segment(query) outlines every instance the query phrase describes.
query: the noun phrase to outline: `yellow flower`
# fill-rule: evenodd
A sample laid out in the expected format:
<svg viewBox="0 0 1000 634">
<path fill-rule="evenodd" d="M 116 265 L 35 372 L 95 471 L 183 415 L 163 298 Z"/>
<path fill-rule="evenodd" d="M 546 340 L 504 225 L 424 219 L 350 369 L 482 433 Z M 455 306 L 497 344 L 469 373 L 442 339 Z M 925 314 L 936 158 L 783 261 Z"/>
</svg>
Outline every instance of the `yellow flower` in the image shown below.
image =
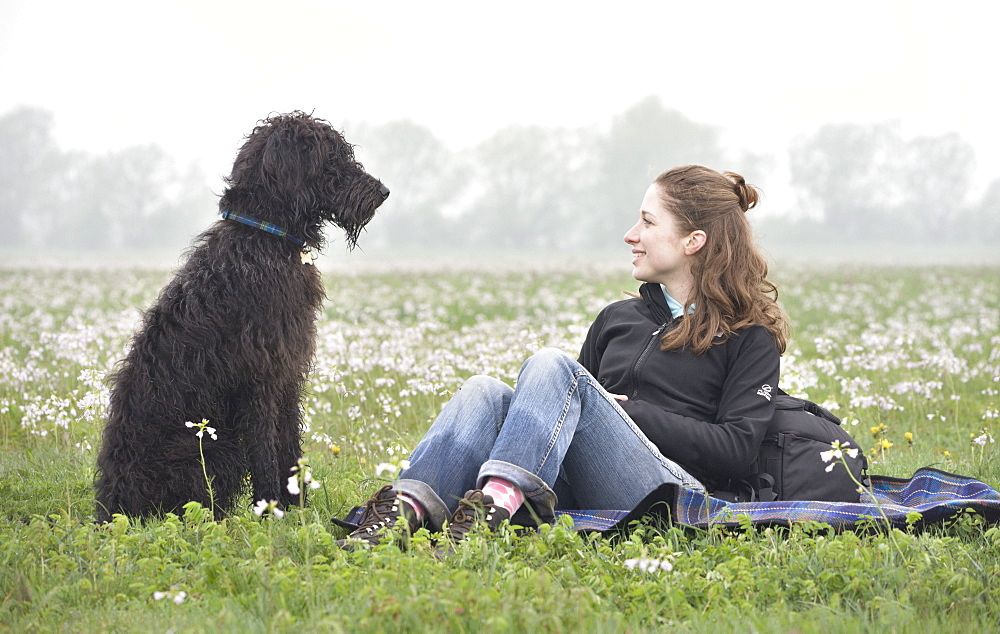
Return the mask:
<svg viewBox="0 0 1000 634">
<path fill-rule="evenodd" d="M 330 450 L 333 455 L 339 455 L 341 451 L 341 449 L 338 445 L 334 444 L 330 444 Z"/>
<path fill-rule="evenodd" d="M 908 444 L 912 445 L 914 442 L 914 436 L 912 432 L 904 432 L 904 437 L 908 443 Z"/>
<path fill-rule="evenodd" d="M 893 443 L 888 440 L 883 438 L 878 444 L 881 451 L 887 450 L 893 446 Z"/>
</svg>

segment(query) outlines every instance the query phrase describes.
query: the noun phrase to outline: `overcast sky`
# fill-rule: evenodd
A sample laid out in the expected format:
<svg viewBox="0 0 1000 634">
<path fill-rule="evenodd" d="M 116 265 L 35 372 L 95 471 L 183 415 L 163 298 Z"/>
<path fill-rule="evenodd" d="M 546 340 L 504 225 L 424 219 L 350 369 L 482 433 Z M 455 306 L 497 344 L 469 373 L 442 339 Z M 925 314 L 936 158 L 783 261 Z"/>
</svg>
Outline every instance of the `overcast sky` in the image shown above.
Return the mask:
<svg viewBox="0 0 1000 634">
<path fill-rule="evenodd" d="M 720 126 L 734 151 L 771 152 L 783 159 L 789 141 L 828 122 L 900 121 L 905 135 L 960 132 L 975 148 L 980 168 L 975 181 L 980 188 L 1000 173 L 1000 130 L 996 92 L 1000 2 L 809 1 L 616 2 L 373 2 L 160 0 L 156 1 L 1 0 L 0 5 L 0 115 L 19 105 L 37 105 L 53 112 L 61 146 L 96 152 L 155 142 L 183 160 L 198 160 L 213 178 L 228 172 L 236 148 L 257 120 L 274 111 L 311 110 L 338 126 L 359 121 L 379 123 L 404 117 L 425 125 L 455 149 L 471 146 L 510 123 L 575 126 L 602 125 L 646 95 L 654 94 L 693 120 Z M 777 173 L 773 183 L 760 183 L 780 207 L 792 204 Z M 739 171 L 739 165 L 712 166 Z"/>
</svg>

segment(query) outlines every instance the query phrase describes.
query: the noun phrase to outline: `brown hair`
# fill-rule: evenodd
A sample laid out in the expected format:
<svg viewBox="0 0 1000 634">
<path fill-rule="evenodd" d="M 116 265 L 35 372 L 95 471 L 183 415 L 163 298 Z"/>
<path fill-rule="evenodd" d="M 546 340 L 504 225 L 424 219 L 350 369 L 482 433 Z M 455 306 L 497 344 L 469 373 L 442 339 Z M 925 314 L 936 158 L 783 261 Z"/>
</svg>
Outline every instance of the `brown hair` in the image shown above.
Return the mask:
<svg viewBox="0 0 1000 634">
<path fill-rule="evenodd" d="M 753 241 L 752 230 L 744 212 L 758 204 L 759 191 L 738 174 L 731 172 L 720 173 L 702 166 L 690 165 L 675 168 L 661 174 L 656 180 L 664 207 L 674 215 L 681 235 L 702 229 L 707 236 L 703 247 L 693 255 L 693 289 L 687 300 L 688 305 L 694 304 L 696 308 L 660 339 L 663 350 L 686 348 L 699 355 L 739 330 L 756 325 L 764 326 L 774 337 L 780 352 L 784 352 L 789 332 L 787 317 L 777 302 L 778 289 L 767 277 L 768 269 L 766 261 Z"/>
</svg>

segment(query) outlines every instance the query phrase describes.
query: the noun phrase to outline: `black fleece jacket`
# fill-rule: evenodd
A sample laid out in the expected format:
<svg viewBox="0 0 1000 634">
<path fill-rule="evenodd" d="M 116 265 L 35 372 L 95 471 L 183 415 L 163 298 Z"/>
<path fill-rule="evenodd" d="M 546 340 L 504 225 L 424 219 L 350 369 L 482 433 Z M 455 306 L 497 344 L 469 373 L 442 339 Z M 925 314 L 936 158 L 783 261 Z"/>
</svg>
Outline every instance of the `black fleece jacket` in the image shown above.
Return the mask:
<svg viewBox="0 0 1000 634">
<path fill-rule="evenodd" d="M 774 410 L 771 394 L 776 394 L 780 356 L 774 337 L 761 325 L 742 330 L 698 356 L 686 350 L 661 351 L 658 341 L 665 328 L 677 327 L 678 320 L 672 318 L 659 284 L 644 283 L 640 288 L 640 297 L 616 302 L 603 309 L 591 326 L 578 360 L 610 393 L 627 395 L 628 399 L 619 404 L 661 452 L 700 480 L 710 491 L 725 487 L 730 478 L 744 476 L 754 459 Z"/>
</svg>

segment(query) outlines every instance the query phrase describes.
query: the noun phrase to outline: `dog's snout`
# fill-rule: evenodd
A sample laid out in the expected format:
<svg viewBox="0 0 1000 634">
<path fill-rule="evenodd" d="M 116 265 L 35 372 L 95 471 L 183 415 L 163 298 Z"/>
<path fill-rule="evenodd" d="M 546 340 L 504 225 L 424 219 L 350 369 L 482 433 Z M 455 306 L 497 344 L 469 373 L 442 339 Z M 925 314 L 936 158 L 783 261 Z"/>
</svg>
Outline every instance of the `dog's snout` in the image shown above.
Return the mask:
<svg viewBox="0 0 1000 634">
<path fill-rule="evenodd" d="M 388 187 L 381 183 L 379 185 L 379 192 L 384 200 L 385 199 L 389 196 L 390 190 Z"/>
</svg>

